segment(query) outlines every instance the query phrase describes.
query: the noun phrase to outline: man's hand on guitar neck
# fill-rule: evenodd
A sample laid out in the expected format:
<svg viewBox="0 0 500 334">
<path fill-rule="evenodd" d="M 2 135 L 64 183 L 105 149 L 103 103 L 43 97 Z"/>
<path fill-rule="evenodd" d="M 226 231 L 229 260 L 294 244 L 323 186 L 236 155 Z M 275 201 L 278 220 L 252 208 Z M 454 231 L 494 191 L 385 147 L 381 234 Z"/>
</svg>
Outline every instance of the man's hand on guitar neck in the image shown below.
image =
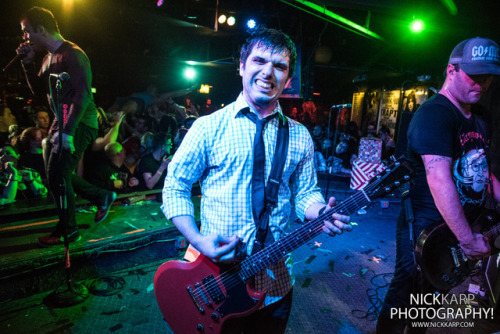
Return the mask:
<svg viewBox="0 0 500 334">
<path fill-rule="evenodd" d="M 323 228 L 323 231 L 332 237 L 338 234 L 342 234 L 344 230 L 345 231 L 351 231 L 353 227 L 349 224 L 350 222 L 350 217 L 348 216 L 335 213 L 331 216 L 330 220 L 325 220 Z M 311 220 L 315 219 L 320 216 L 323 212 L 328 211 L 336 205 L 336 200 L 334 197 L 330 197 L 327 205 L 319 203 L 314 204 L 309 207 L 306 213 L 306 219 Z"/>
<path fill-rule="evenodd" d="M 479 233 L 472 233 L 472 238 L 464 241 L 460 241 L 460 245 L 465 254 L 469 259 L 478 260 L 484 257 L 489 256 L 491 251 L 489 243 L 487 237 Z"/>
</svg>

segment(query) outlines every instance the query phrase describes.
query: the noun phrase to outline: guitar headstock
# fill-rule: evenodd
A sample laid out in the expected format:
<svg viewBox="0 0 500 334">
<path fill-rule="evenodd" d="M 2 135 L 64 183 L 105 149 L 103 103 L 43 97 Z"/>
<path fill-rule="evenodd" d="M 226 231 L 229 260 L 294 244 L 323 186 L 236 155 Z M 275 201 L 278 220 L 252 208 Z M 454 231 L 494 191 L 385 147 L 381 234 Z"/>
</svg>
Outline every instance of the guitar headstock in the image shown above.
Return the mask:
<svg viewBox="0 0 500 334">
<path fill-rule="evenodd" d="M 372 200 L 381 197 L 390 193 L 395 189 L 400 187 L 404 183 L 409 181 L 413 175 L 413 169 L 404 157 L 401 157 L 387 167 L 384 171 L 372 178 L 368 184 L 363 189 L 367 196 Z"/>
</svg>

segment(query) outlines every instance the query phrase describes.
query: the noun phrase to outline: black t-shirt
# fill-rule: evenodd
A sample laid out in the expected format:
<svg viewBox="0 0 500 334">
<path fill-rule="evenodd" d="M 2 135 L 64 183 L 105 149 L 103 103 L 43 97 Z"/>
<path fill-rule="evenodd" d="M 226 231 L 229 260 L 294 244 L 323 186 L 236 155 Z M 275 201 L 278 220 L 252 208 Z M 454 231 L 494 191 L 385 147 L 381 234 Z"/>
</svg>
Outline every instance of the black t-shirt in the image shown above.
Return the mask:
<svg viewBox="0 0 500 334">
<path fill-rule="evenodd" d="M 134 176 L 139 180 L 139 185 L 140 189 L 144 190 L 148 190 L 145 183 L 143 175 L 144 173 L 148 173 L 155 174 L 160 166 L 162 162 L 155 159 L 152 154 L 148 154 L 141 158 L 134 172 Z M 162 189 L 164 185 L 164 181 L 167 174 L 167 170 L 165 170 L 153 188 L 154 189 Z"/>
<path fill-rule="evenodd" d="M 482 119 L 479 106 L 473 106 L 471 118 L 467 118 L 443 95 L 437 94 L 421 106 L 414 115 L 408 129 L 408 157 L 415 169 L 414 182 L 410 192 L 415 216 L 438 220 L 442 219 L 434 203 L 426 178 L 425 168 L 420 156 L 427 154 L 451 157 L 453 161 L 453 176 L 465 214 L 469 218 L 476 216 L 484 203 L 489 177 L 488 163 L 486 158 L 489 141 L 489 133 L 486 122 Z"/>
<path fill-rule="evenodd" d="M 126 192 L 132 190 L 128 185 L 128 180 L 133 176 L 125 165 L 118 167 L 109 160 L 102 151 L 98 152 L 89 152 L 89 149 L 86 153 L 86 162 L 84 170 L 85 172 L 85 179 L 98 187 L 117 192 Z M 125 186 L 121 189 L 114 188 L 114 180 L 122 180 Z"/>
</svg>

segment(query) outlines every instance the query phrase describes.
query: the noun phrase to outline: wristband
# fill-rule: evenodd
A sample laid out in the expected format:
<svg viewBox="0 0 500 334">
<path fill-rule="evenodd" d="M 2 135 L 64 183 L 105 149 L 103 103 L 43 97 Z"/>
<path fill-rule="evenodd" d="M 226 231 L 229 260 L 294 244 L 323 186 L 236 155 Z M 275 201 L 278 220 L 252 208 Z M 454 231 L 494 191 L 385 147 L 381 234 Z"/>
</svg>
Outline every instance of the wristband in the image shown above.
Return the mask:
<svg viewBox="0 0 500 334">
<path fill-rule="evenodd" d="M 327 206 L 326 206 L 322 208 L 321 208 L 318 213 L 318 216 L 322 215 L 324 211 L 325 211 Z"/>
</svg>

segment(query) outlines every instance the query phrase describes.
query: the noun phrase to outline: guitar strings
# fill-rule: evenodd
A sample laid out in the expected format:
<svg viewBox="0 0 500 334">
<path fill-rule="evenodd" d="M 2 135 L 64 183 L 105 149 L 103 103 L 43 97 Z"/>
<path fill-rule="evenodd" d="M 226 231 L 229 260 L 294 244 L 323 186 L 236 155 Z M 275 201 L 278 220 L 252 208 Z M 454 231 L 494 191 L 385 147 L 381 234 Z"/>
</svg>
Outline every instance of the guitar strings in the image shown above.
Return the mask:
<svg viewBox="0 0 500 334">
<path fill-rule="evenodd" d="M 294 243 L 298 248 L 313 237 L 321 233 L 324 221 L 331 221 L 331 214 L 344 210 L 349 213 L 364 206 L 356 203 L 356 199 L 367 201 L 366 197 L 360 190 L 350 198 L 340 203 L 333 208 L 325 212 L 309 223 L 290 233 L 287 237 L 290 242 L 286 241 L 278 241 L 269 246 L 265 249 L 260 251 L 252 256 L 255 260 L 247 259 L 243 260 L 240 264 L 233 267 L 216 277 L 214 277 L 214 280 L 204 286 L 207 292 L 212 295 L 218 290 L 219 279 L 226 288 L 226 290 L 230 289 L 254 275 L 268 266 L 265 260 L 266 257 L 269 261 L 269 256 L 263 256 L 263 253 L 268 253 L 272 255 L 271 258 L 288 254 L 290 251 L 279 251 L 278 247 L 281 243 L 285 246 L 292 246 L 290 241 L 301 240 Z M 204 299 L 200 294 L 204 292 L 201 284 L 193 294 L 197 297 Z M 252 264 L 260 264 L 261 269 L 255 269 L 251 270 Z M 245 277 L 234 275 L 239 271 L 243 272 Z M 291 236 L 296 234 L 298 235 L 292 238 Z"/>
<path fill-rule="evenodd" d="M 352 214 L 354 210 L 359 209 L 371 203 L 373 203 L 366 194 L 365 190 L 371 191 L 377 188 L 383 180 L 381 176 L 386 175 L 390 170 L 388 168 L 384 174 L 378 174 L 379 178 L 365 186 L 363 190 L 357 191 L 354 195 L 318 216 L 317 218 L 292 232 L 286 236 L 287 240 L 280 242 L 279 240 L 262 250 L 214 278 L 211 282 L 196 288 L 193 294 L 196 297 L 205 300 L 201 295 L 203 288 L 209 293 L 210 297 L 219 289 L 219 282 L 222 282 L 226 292 L 240 283 L 245 281 L 270 265 L 265 262 L 265 258 L 270 259 L 274 257 L 288 254 L 290 251 L 306 243 L 306 242 L 322 232 L 322 228 L 325 221 L 331 222 L 333 213 L 343 213 Z M 290 250 L 281 252 L 278 248 L 278 246 L 286 249 L 291 246 Z M 260 264 L 260 269 L 250 268 L 257 263 Z M 239 275 L 234 275 L 238 272 L 244 273 L 243 277 Z M 360 206 L 357 201 L 366 203 Z M 270 254 L 274 256 L 263 255 L 265 254 Z M 294 241 L 293 245 L 290 243 Z"/>
<path fill-rule="evenodd" d="M 271 245 L 266 249 L 260 251 L 253 256 L 257 260 L 247 265 L 246 263 L 250 262 L 251 258 L 243 260 L 240 264 L 235 266 L 215 278 L 211 282 L 196 288 L 194 293 L 195 297 L 200 297 L 204 286 L 211 297 L 219 287 L 218 281 L 221 281 L 226 288 L 228 290 L 239 284 L 242 280 L 243 282 L 247 279 L 234 274 L 239 271 L 246 271 L 250 268 L 252 264 L 258 263 L 263 264 L 262 253 L 270 253 L 276 256 L 279 252 L 275 248 L 279 245 L 279 241 Z M 356 200 L 363 200 L 368 203 L 367 198 L 361 190 L 346 200 L 340 203 L 331 209 L 325 212 L 309 223 L 294 231 L 286 238 L 289 240 L 296 240 L 289 236 L 296 234 L 303 237 L 308 234 L 307 239 L 302 244 L 311 238 L 321 233 L 322 228 L 325 220 L 330 221 L 332 214 L 342 211 L 342 207 L 346 209 L 349 214 L 357 207 L 360 208 L 364 206 L 357 205 Z M 378 187 L 379 179 L 364 188 L 370 191 L 369 187 L 374 189 Z M 264 269 L 266 266 L 264 263 L 264 267 L 259 270 L 250 270 L 249 277 Z M 299 240 L 297 246 L 301 245 Z M 284 244 L 287 245 L 287 241 L 285 241 Z M 354 202 L 351 206 L 350 202 Z"/>
</svg>

